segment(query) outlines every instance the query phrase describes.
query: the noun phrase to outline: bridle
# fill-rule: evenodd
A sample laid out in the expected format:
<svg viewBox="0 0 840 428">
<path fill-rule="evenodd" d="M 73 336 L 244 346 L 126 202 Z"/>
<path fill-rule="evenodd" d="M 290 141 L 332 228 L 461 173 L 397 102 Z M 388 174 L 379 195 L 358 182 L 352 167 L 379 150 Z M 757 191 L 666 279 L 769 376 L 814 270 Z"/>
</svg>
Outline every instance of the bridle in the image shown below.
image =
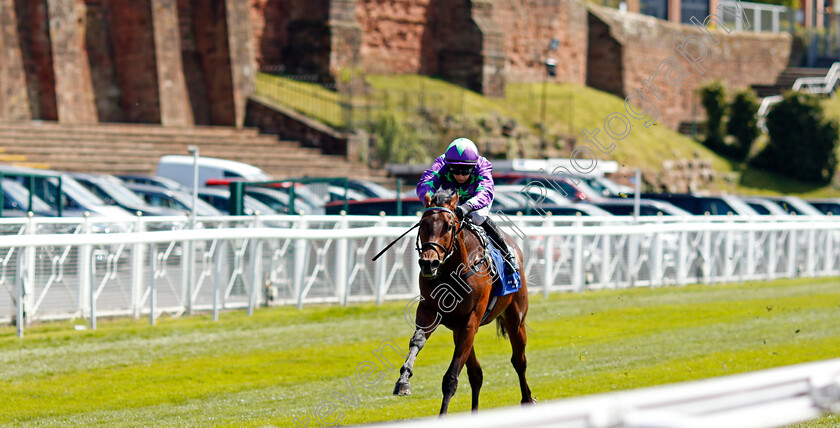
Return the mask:
<svg viewBox="0 0 840 428">
<path fill-rule="evenodd" d="M 415 248 L 418 252 L 418 255 L 421 259 L 423 251 L 427 248 L 433 249 L 440 259 L 441 266 L 454 252 L 458 234 L 462 228 L 464 220 L 460 220 L 458 224 L 457 228 L 450 228 L 452 236 L 451 242 L 448 249 L 440 244 L 430 241 L 420 243 L 420 235 L 419 231 L 416 239 Z M 430 207 L 425 209 L 422 219 L 426 217 L 426 213 L 433 211 L 443 211 L 453 216 L 457 221 L 457 215 L 451 210 L 445 207 Z M 441 251 L 443 254 L 441 257 Z"/>
</svg>

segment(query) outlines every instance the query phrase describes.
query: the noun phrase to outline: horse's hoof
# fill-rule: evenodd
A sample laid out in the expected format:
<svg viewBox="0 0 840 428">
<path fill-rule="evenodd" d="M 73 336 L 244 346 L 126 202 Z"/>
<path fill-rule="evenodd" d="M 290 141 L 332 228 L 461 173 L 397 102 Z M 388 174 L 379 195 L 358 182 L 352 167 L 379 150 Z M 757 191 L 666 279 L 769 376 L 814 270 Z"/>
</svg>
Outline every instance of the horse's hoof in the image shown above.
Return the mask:
<svg viewBox="0 0 840 428">
<path fill-rule="evenodd" d="M 411 395 L 410 384 L 397 382 L 394 389 L 393 394 L 399 396 L 406 396 Z"/>
</svg>

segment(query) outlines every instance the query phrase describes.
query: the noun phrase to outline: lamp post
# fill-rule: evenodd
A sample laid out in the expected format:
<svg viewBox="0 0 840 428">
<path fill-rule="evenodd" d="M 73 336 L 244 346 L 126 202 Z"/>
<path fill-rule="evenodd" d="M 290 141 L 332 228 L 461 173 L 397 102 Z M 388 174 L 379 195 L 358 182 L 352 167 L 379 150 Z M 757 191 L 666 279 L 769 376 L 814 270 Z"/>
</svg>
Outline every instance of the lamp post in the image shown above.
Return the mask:
<svg viewBox="0 0 840 428">
<path fill-rule="evenodd" d="M 545 78 L 543 82 L 541 105 L 540 136 L 541 144 L 544 140 L 544 135 L 546 127 L 545 120 L 546 103 L 547 91 L 547 86 L 548 78 Z M 557 62 L 555 59 L 548 57 L 545 61 L 546 72 L 548 77 L 555 77 L 556 75 L 556 68 Z"/>
<path fill-rule="evenodd" d="M 544 64 L 546 68 L 546 78 L 544 78 L 541 98 L 540 129 L 540 144 L 544 144 L 544 136 L 546 127 L 545 120 L 546 101 L 547 93 L 547 87 L 548 77 L 556 77 L 556 71 L 557 61 L 551 57 L 546 57 Z M 551 39 L 547 51 L 550 52 L 556 51 L 559 46 L 560 40 L 556 37 Z"/>
</svg>

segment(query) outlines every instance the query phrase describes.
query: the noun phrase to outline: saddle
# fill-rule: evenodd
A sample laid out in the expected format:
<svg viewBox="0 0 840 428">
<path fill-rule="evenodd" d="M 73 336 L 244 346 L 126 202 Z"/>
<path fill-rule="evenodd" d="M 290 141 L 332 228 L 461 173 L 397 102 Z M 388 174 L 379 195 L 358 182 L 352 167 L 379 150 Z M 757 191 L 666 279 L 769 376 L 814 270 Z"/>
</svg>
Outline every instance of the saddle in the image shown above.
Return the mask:
<svg viewBox="0 0 840 428">
<path fill-rule="evenodd" d="M 489 238 L 483 228 L 475 224 L 471 221 L 467 220 L 466 225 L 479 239 L 484 250 L 483 259 L 490 260 L 490 272 L 493 279 L 493 296 L 503 296 L 518 291 L 521 284 L 521 280 L 519 272 L 519 266 L 515 266 L 513 270 L 507 269 L 500 251 Z"/>
</svg>

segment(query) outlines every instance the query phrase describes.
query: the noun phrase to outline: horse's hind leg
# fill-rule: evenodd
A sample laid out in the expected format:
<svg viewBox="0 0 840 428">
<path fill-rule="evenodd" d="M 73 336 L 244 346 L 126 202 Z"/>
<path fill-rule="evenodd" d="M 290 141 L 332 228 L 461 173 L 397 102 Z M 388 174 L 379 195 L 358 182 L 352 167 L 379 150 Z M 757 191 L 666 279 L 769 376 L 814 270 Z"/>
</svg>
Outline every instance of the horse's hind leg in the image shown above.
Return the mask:
<svg viewBox="0 0 840 428">
<path fill-rule="evenodd" d="M 515 313 L 506 314 L 504 321 L 504 325 L 512 346 L 512 355 L 511 362 L 519 378 L 523 404 L 534 402 L 525 375 L 527 364 L 525 353 L 525 349 L 527 340 L 524 319 L 524 315 L 520 316 L 519 311 L 512 311 Z M 512 305 L 505 311 L 510 311 L 517 305 Z"/>
<path fill-rule="evenodd" d="M 481 367 L 476 357 L 474 347 L 473 347 L 466 362 L 467 371 L 472 392 L 472 410 L 474 411 L 478 410 L 479 394 L 483 381 L 483 375 Z"/>
</svg>

